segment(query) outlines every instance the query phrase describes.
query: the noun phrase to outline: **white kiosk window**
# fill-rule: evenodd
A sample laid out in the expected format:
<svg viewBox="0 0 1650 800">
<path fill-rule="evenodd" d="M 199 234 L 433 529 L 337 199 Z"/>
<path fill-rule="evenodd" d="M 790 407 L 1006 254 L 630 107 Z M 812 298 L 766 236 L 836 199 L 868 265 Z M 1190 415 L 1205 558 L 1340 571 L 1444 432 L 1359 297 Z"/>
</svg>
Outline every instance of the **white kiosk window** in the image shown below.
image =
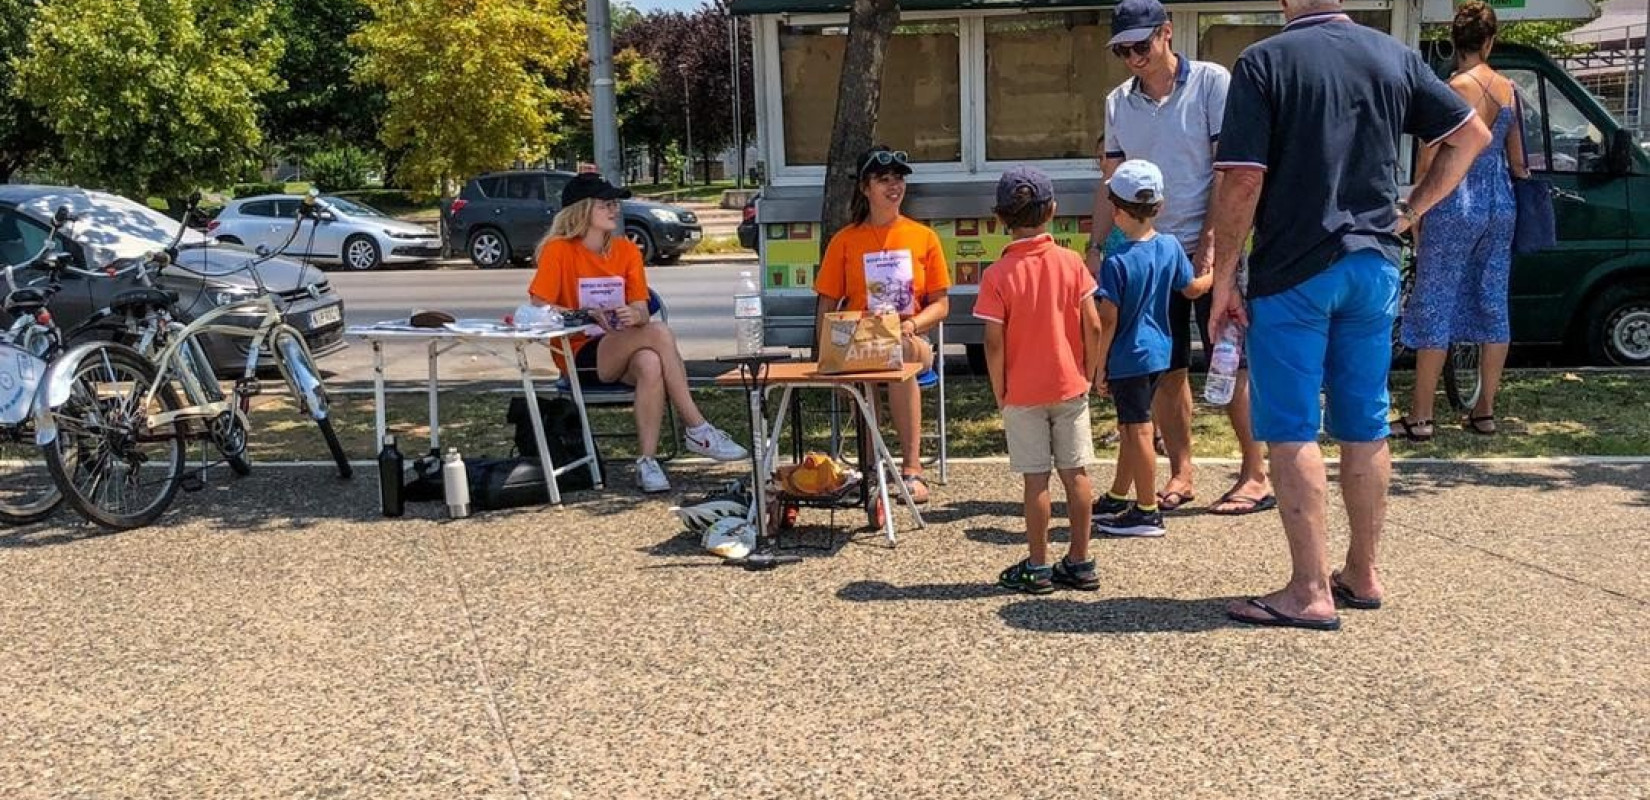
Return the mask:
<svg viewBox="0 0 1650 800">
<path fill-rule="evenodd" d="M 886 55 L 884 76 L 898 76 L 882 83 L 881 107 L 873 140 L 907 151 L 915 162 L 960 162 L 962 157 L 959 23 L 953 19 L 909 21 L 896 27 Z M 847 24 L 780 24 L 778 33 L 785 162 L 789 166 L 823 165 L 827 159 L 838 94 L 838 84 L 847 38 Z"/>
<path fill-rule="evenodd" d="M 1245 48 L 1281 31 L 1285 21 L 1282 12 L 1253 12 L 1249 13 L 1198 13 L 1198 59 L 1220 64 L 1230 69 Z M 1385 32 L 1391 30 L 1391 12 L 1386 10 L 1348 10 L 1347 14 L 1357 23 Z"/>
<path fill-rule="evenodd" d="M 984 22 L 985 62 L 985 154 L 987 162 L 1094 158 L 1098 152 L 1098 138 L 1103 132 L 1106 94 L 1130 76 L 1125 64 L 1109 53 L 1110 12 L 1095 10 L 986 18 Z"/>
</svg>

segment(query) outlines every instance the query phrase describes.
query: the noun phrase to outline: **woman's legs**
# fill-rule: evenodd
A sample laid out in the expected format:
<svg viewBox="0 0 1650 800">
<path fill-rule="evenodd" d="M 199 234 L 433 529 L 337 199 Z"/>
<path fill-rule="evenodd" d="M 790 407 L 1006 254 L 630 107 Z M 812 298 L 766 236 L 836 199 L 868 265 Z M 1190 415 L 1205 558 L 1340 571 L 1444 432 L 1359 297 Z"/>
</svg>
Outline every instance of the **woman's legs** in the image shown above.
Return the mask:
<svg viewBox="0 0 1650 800">
<path fill-rule="evenodd" d="M 687 427 L 695 428 L 707 421 L 694 402 L 687 381 L 685 365 L 679 353 L 674 335 L 664 323 L 651 322 L 646 325 L 614 332 L 604 337 L 598 355 L 598 377 L 605 381 L 620 380 L 630 383 L 624 374 L 633 354 L 643 350 L 652 351 L 658 363 L 664 393 L 675 407 Z"/>
<path fill-rule="evenodd" d="M 1413 424 L 1419 422 L 1426 421 L 1429 426 L 1434 418 L 1436 391 L 1442 368 L 1448 353 L 1447 349 L 1428 349 L 1416 350 L 1415 385 L 1409 414 L 1404 419 Z M 1432 433 L 1430 427 L 1425 430 L 1417 430 L 1417 434 L 1426 435 Z"/>
<path fill-rule="evenodd" d="M 657 352 L 650 349 L 634 351 L 622 380 L 636 389 L 633 410 L 637 432 L 640 457 L 653 459 L 657 453 L 666 397 L 665 393 L 661 360 Z"/>
<path fill-rule="evenodd" d="M 1495 401 L 1509 349 L 1509 343 L 1488 343 L 1481 345 L 1480 357 L 1481 387 L 1479 398 L 1470 413 L 1474 417 L 1493 417 L 1495 413 Z"/>
<path fill-rule="evenodd" d="M 923 474 L 920 454 L 922 409 L 920 389 L 912 379 L 889 386 L 890 409 L 894 427 L 900 441 L 903 474 L 912 475 Z"/>
</svg>

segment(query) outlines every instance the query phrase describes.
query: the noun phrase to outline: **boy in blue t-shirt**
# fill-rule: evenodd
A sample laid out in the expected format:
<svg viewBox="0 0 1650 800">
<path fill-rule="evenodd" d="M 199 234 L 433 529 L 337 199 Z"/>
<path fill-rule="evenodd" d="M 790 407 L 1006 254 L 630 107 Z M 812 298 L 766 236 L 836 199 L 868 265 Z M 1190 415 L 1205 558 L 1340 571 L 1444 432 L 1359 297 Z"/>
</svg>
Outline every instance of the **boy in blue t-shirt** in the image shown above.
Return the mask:
<svg viewBox="0 0 1650 800">
<path fill-rule="evenodd" d="M 1119 166 L 1108 183 L 1116 226 L 1128 241 L 1101 263 L 1097 295 L 1102 322 L 1101 369 L 1118 414 L 1120 445 L 1115 480 L 1095 515 L 1095 526 L 1103 533 L 1120 536 L 1161 536 L 1166 532 L 1155 494 L 1155 454 L 1153 448 L 1152 402 L 1157 382 L 1170 365 L 1172 342 L 1168 309 L 1171 292 L 1180 292 L 1188 298 L 1197 298 L 1211 289 L 1212 273 L 1194 280 L 1192 264 L 1175 238 L 1157 235 L 1153 221 L 1164 203 L 1163 178 L 1159 168 L 1146 160 L 1129 160 Z M 1136 502 L 1126 502 L 1132 486 Z"/>
</svg>

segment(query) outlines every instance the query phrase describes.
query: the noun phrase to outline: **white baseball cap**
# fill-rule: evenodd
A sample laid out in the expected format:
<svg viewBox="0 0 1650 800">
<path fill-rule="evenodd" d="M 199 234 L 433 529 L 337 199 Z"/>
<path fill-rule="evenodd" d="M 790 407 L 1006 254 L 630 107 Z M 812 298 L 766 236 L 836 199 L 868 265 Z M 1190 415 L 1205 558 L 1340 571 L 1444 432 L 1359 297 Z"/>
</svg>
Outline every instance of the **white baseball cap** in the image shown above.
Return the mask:
<svg viewBox="0 0 1650 800">
<path fill-rule="evenodd" d="M 1150 204 L 1162 203 L 1164 199 L 1164 180 L 1161 172 L 1156 165 L 1148 161 L 1136 159 L 1126 161 L 1115 170 L 1107 185 L 1112 194 L 1125 201 Z"/>
</svg>

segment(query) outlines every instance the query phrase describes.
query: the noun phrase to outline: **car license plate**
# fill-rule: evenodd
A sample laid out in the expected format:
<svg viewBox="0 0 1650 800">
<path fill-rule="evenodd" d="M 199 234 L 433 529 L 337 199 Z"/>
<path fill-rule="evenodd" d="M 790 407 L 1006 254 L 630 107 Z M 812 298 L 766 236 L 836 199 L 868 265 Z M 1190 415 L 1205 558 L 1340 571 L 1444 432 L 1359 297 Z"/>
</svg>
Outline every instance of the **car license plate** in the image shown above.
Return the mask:
<svg viewBox="0 0 1650 800">
<path fill-rule="evenodd" d="M 690 241 L 699 241 L 702 237 L 702 231 L 694 230 L 690 231 L 688 237 Z"/>
<path fill-rule="evenodd" d="M 311 313 L 309 323 L 311 328 L 321 328 L 338 323 L 341 319 L 341 307 L 336 305 L 323 308 Z"/>
</svg>

